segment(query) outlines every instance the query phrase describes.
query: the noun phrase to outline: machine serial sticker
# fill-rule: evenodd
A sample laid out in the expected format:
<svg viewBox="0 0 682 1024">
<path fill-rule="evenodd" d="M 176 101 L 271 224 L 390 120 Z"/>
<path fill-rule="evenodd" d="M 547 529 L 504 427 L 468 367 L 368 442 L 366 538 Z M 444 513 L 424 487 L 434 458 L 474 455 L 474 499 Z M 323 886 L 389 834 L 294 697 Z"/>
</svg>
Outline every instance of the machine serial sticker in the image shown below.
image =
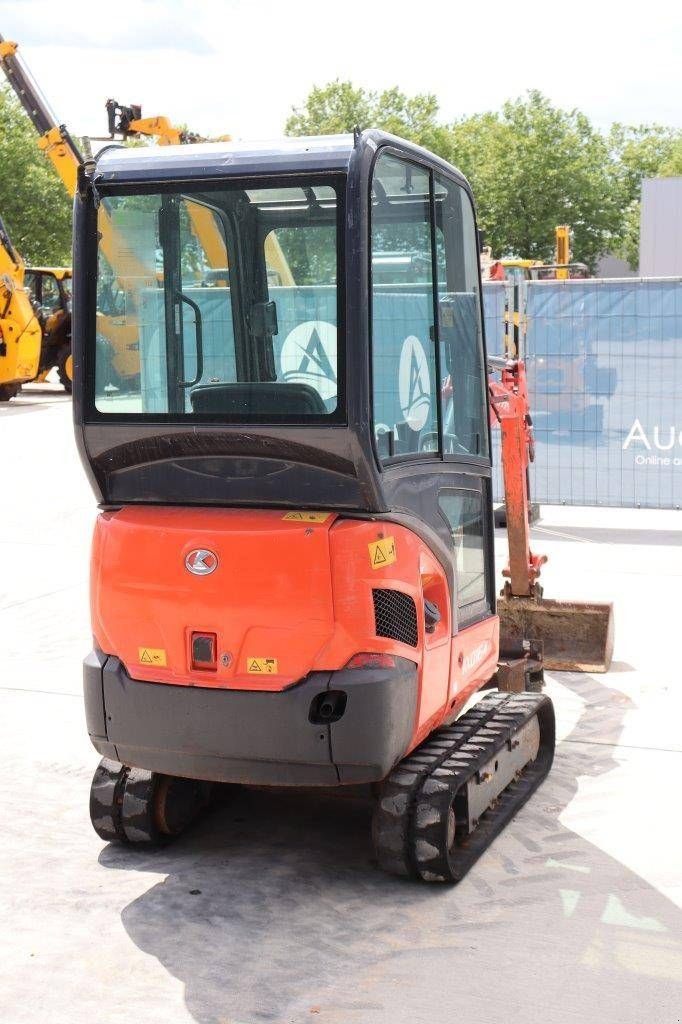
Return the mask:
<svg viewBox="0 0 682 1024">
<path fill-rule="evenodd" d="M 276 658 L 267 658 L 247 657 L 247 673 L 252 674 L 273 674 L 277 673 L 278 662 Z"/>
<path fill-rule="evenodd" d="M 138 659 L 141 664 L 159 666 L 165 667 L 167 664 L 166 653 L 165 649 L 158 649 L 143 647 L 138 648 Z"/>
<path fill-rule="evenodd" d="M 295 521 L 309 523 L 324 523 L 329 517 L 330 513 L 317 512 L 293 511 L 287 513 L 282 517 L 283 521 Z"/>
<path fill-rule="evenodd" d="M 396 550 L 395 541 L 393 537 L 388 537 L 368 544 L 370 562 L 372 569 L 382 568 L 395 562 L 397 557 Z"/>
</svg>

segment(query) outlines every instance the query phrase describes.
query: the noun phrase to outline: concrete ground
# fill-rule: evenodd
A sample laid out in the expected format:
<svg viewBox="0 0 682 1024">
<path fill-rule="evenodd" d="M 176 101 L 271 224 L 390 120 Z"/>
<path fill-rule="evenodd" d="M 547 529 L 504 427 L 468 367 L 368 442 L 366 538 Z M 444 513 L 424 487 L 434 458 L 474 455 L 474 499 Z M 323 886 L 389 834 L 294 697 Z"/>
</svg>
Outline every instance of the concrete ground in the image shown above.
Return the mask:
<svg viewBox="0 0 682 1024">
<path fill-rule="evenodd" d="M 616 659 L 609 675 L 556 674 L 548 682 L 560 721 L 557 756 L 552 775 L 459 887 L 447 888 L 405 883 L 379 874 L 370 863 L 369 804 L 361 799 L 248 791 L 163 852 L 144 855 L 104 845 L 93 833 L 88 818 L 89 781 L 97 761 L 85 731 L 80 692 L 80 659 L 90 646 L 87 601 L 88 546 L 95 505 L 74 450 L 68 399 L 42 386 L 0 409 L 0 606 L 0 721 L 2 838 L 0 842 L 0 1020 L 5 1022 L 185 1024 L 291 1024 L 315 1020 L 336 1024 L 435 1024 L 455 1019 L 462 1022 L 539 1021 L 545 1024 L 674 1024 L 682 1019 L 682 874 L 680 811 L 682 693 L 677 648 L 682 567 L 682 512 L 544 509 L 534 545 L 551 556 L 544 575 L 548 596 L 614 600 L 616 607 Z"/>
</svg>

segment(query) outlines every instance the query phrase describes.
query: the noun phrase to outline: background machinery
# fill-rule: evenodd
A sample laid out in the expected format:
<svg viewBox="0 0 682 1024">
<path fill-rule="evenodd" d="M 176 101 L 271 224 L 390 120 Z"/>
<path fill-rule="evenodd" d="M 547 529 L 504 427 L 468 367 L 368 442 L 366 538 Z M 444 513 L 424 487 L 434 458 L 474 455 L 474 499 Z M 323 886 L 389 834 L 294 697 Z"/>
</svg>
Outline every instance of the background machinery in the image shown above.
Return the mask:
<svg viewBox="0 0 682 1024">
<path fill-rule="evenodd" d="M 457 881 L 541 782 L 551 766 L 554 744 L 553 706 L 541 690 L 543 638 L 550 656 L 556 636 L 546 621 L 559 607 L 578 635 L 587 618 L 605 669 L 610 655 L 610 606 L 557 605 L 547 616 L 537 582 L 541 561 L 528 544 L 526 472 L 533 442 L 521 363 L 503 362 L 489 403 L 474 212 L 468 184 L 455 169 L 425 151 L 379 131 L 348 136 L 287 140 L 278 145 L 217 144 L 192 153 L 185 147 L 108 150 L 81 171 L 73 219 L 76 312 L 74 414 L 80 453 L 101 507 L 92 550 L 92 623 L 95 646 L 84 665 L 86 716 L 91 740 L 103 757 L 91 787 L 91 818 L 98 835 L 107 840 L 155 845 L 178 833 L 209 803 L 216 783 L 316 786 L 376 783 L 373 840 L 377 861 L 388 872 L 430 881 Z M 158 249 L 157 278 L 136 285 L 140 373 L 136 390 L 125 395 L 102 388 L 97 339 L 98 292 L 109 283 L 94 276 L 102 222 L 134 199 L 135 214 L 119 244 Z M 495 601 L 489 415 L 501 424 L 510 536 L 509 586 Z M 197 207 L 209 214 L 227 252 L 228 281 L 207 283 L 191 213 Z M 267 240 L 272 237 L 297 267 L 296 284 L 281 284 L 269 267 Z M 418 245 L 410 279 L 389 280 L 386 254 Z M 465 712 L 472 695 L 491 684 L 498 687 Z M 596 652 L 581 650 L 572 661 L 596 664 Z"/>
<path fill-rule="evenodd" d="M 204 137 L 183 127 L 177 127 L 165 116 L 143 118 L 141 104 L 123 105 L 110 98 L 106 104 L 110 138 L 134 139 L 152 138 L 157 145 L 165 146 L 231 141 L 231 136 L 226 134 L 213 138 Z M 221 232 L 217 229 L 213 219 L 206 210 L 198 206 L 188 211 L 193 230 L 200 244 L 208 273 L 207 278 L 213 283 L 227 280 L 227 254 Z M 288 262 L 274 236 L 270 236 L 265 241 L 268 271 L 273 282 L 281 285 L 292 286 L 296 283 Z"/>
<path fill-rule="evenodd" d="M 39 382 L 45 379 L 52 368 L 56 366 L 59 380 L 68 394 L 72 391 L 71 322 L 71 267 L 38 267 L 32 266 L 25 269 L 25 285 L 37 311 L 42 333 L 41 355 L 39 373 L 35 379 Z"/>
<path fill-rule="evenodd" d="M 113 389 L 125 391 L 135 388 L 139 380 L 138 323 L 139 311 L 134 303 L 138 285 L 151 283 L 156 277 L 155 254 L 148 252 L 150 260 L 143 262 L 136 256 L 140 246 L 133 244 L 125 251 L 121 244 L 117 226 L 106 213 L 99 224 L 103 235 L 100 258 L 107 269 L 107 286 L 100 290 L 98 316 L 98 342 L 103 354 L 99 371 L 102 382 Z M 59 123 L 19 55 L 18 44 L 0 37 L 0 65 L 38 134 L 38 143 L 57 171 L 70 197 L 74 195 L 77 176 L 83 158 L 66 126 Z M 165 116 L 143 118 L 140 105 L 123 106 L 113 99 L 106 103 L 110 138 L 150 138 L 160 146 L 206 142 L 199 134 L 175 127 Z M 47 271 L 61 286 L 57 289 L 63 296 L 62 307 L 51 311 L 46 321 L 47 330 L 42 363 L 53 357 L 61 382 L 70 390 L 70 354 L 64 345 L 70 342 L 70 307 L 64 292 L 65 277 L 59 277 L 56 269 Z M 210 216 L 198 205 L 191 213 L 193 227 L 201 243 L 201 253 L 206 269 L 206 279 L 214 283 L 227 280 L 226 250 Z M 272 238 L 268 243 L 271 275 L 284 285 L 294 285 L 291 269 L 276 242 Z M 126 210 L 120 210 L 117 215 L 126 220 Z"/>
<path fill-rule="evenodd" d="M 22 384 L 35 378 L 40 368 L 42 334 L 40 324 L 25 284 L 25 269 L 23 261 L 14 248 L 4 225 L 0 218 L 0 401 L 8 401 L 17 394 Z"/>
<path fill-rule="evenodd" d="M 42 334 L 41 355 L 32 379 L 46 376 L 53 366 L 57 368 L 59 379 L 67 391 L 71 392 L 71 345 L 70 268 L 26 268 L 26 284 L 38 312 Z M 0 36 L 0 66 L 38 134 L 38 144 L 50 160 L 71 196 L 75 193 L 77 171 L 82 159 L 76 144 L 64 125 L 59 124 L 37 86 L 17 54 L 17 44 Z"/>
</svg>

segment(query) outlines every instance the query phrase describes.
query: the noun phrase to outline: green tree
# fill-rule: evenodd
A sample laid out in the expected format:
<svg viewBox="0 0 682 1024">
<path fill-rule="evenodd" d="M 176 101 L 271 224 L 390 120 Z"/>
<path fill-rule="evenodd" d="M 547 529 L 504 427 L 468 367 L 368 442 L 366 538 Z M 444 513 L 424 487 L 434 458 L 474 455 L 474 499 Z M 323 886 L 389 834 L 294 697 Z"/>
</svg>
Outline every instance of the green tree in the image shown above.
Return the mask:
<svg viewBox="0 0 682 1024">
<path fill-rule="evenodd" d="M 287 134 L 320 134 L 351 131 L 355 126 L 382 128 L 422 145 L 458 166 L 471 181 L 477 203 L 480 223 L 495 254 L 552 260 L 554 249 L 554 227 L 565 222 L 573 228 L 573 257 L 593 267 L 601 254 L 609 250 L 622 231 L 622 193 L 610 145 L 581 112 L 556 109 L 543 94 L 533 90 L 524 98 L 505 103 L 500 112 L 489 112 L 465 118 L 450 126 L 439 123 L 436 97 L 427 93 L 409 98 L 396 87 L 377 94 L 338 80 L 312 90 L 303 107 L 294 110 L 286 125 Z"/>
<path fill-rule="evenodd" d="M 306 135 L 348 133 L 357 128 L 379 128 L 421 145 L 442 156 L 448 157 L 450 138 L 448 128 L 438 122 L 438 104 L 434 94 L 419 94 L 410 98 L 396 87 L 380 92 L 368 91 L 338 79 L 322 87 L 313 87 L 303 106 L 294 109 L 284 128 L 287 135 Z"/>
<path fill-rule="evenodd" d="M 609 143 L 613 157 L 618 165 L 624 205 L 640 198 L 641 184 L 642 179 L 658 176 L 662 166 L 671 159 L 676 145 L 682 137 L 682 132 L 658 124 L 649 125 L 627 126 L 615 122 L 609 133 Z"/>
<path fill-rule="evenodd" d="M 36 132 L 9 87 L 1 86 L 0 92 L 0 212 L 15 247 L 27 262 L 36 265 L 69 265 L 71 258 L 71 202 L 61 181 L 44 154 L 38 149 Z"/>
<path fill-rule="evenodd" d="M 616 167 L 622 214 L 620 237 L 613 246 L 615 254 L 626 260 L 632 269 L 636 269 L 639 262 L 640 208 L 641 183 L 643 179 L 669 174 L 682 173 L 682 132 L 660 125 L 626 126 L 616 122 L 609 132 L 609 144 Z"/>
<path fill-rule="evenodd" d="M 487 113 L 458 121 L 451 129 L 453 160 L 470 180 L 477 200 L 480 223 L 496 255 L 552 260 L 554 253 L 554 227 L 559 224 L 568 223 L 573 231 L 572 258 L 594 267 L 599 257 L 611 248 L 621 229 L 621 192 L 614 187 L 615 167 L 607 142 L 579 110 L 565 111 L 554 107 L 540 92 L 530 91 L 526 97 L 504 103 L 500 113 Z"/>
<path fill-rule="evenodd" d="M 658 170 L 658 174 L 665 177 L 672 176 L 682 176 L 682 133 L 678 133 L 678 136 L 666 157 L 661 164 Z"/>
</svg>

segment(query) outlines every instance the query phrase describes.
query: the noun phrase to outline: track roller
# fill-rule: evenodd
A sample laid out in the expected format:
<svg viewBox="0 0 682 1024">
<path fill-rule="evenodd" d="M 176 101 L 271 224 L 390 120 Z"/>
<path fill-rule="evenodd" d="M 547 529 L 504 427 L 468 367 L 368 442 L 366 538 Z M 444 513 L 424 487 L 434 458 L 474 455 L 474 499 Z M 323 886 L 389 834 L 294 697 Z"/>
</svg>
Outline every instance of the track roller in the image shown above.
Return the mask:
<svg viewBox="0 0 682 1024">
<path fill-rule="evenodd" d="M 550 769 L 554 752 L 554 711 L 550 699 L 540 694 L 492 694 L 488 695 L 450 727 L 438 731 L 395 768 L 382 787 L 373 821 L 373 838 L 379 866 L 391 873 L 427 881 L 458 882 L 545 778 Z"/>
<path fill-rule="evenodd" d="M 181 833 L 210 803 L 213 788 L 210 783 L 159 774 L 142 769 L 129 767 L 105 758 L 100 763 L 94 774 L 90 797 L 90 815 L 93 827 L 101 839 L 141 846 L 153 847 L 163 845 L 172 837 Z"/>
</svg>

